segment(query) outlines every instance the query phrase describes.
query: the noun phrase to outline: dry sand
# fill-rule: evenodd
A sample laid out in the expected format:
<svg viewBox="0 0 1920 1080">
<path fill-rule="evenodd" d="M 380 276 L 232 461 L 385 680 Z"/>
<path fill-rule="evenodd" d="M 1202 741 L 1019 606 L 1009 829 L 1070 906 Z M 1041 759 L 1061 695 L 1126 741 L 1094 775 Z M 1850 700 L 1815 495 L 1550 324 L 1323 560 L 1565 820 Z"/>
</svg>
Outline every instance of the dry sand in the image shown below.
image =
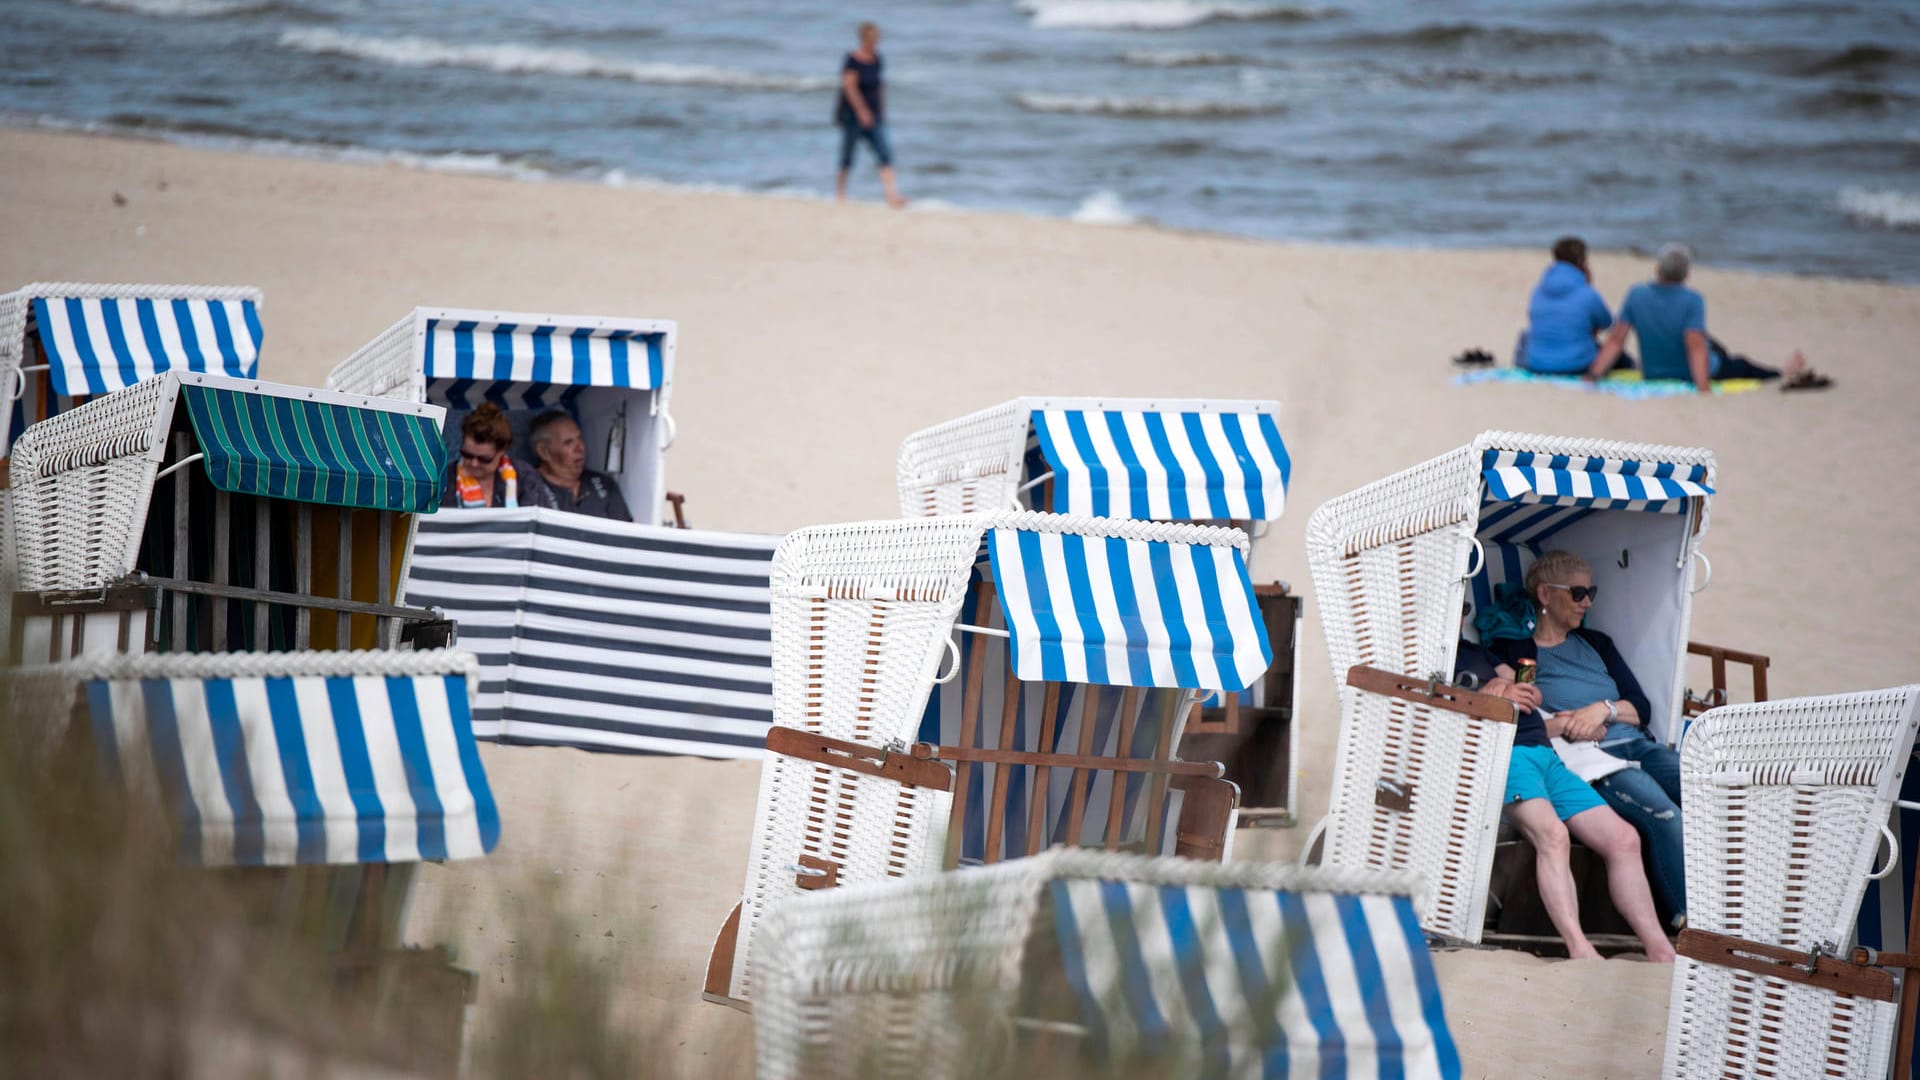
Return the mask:
<svg viewBox="0 0 1920 1080">
<path fill-rule="evenodd" d="M 1829 392 L 1633 402 L 1533 386 L 1452 388 L 1446 358 L 1469 346 L 1508 351 L 1544 252 L 1394 250 L 1291 245 L 973 213 L 905 213 L 800 200 L 505 181 L 242 155 L 78 136 L 0 131 L 0 288 L 36 280 L 250 283 L 266 289 L 264 375 L 315 384 L 331 365 L 416 305 L 670 317 L 682 326 L 673 404 L 680 434 L 668 466 L 697 526 L 765 532 L 894 514 L 893 459 L 900 437 L 917 428 L 1021 394 L 1277 398 L 1295 469 L 1288 513 L 1259 545 L 1258 574 L 1307 585 L 1302 532 L 1322 500 L 1499 428 L 1711 446 L 1721 469 L 1707 550 L 1715 578 L 1694 606 L 1694 638 L 1771 654 L 1774 696 L 1862 689 L 1920 680 L 1920 650 L 1908 626 L 1920 592 L 1912 566 L 1920 514 L 1920 288 L 1700 269 L 1715 334 L 1766 363 L 1800 347 L 1840 382 Z M 606 921 L 597 945 L 628 977 L 627 1022 L 669 1024 L 676 1071 L 695 1076 L 741 1071 L 751 1027 L 738 1014 L 696 1002 L 707 946 L 742 882 L 757 772 L 752 765 L 489 747 L 484 756 L 502 803 L 507 839 L 486 862 L 426 870 L 414 922 L 428 934 L 447 924 L 491 996 L 505 986 L 513 947 L 492 918 L 543 876 L 562 879 L 571 911 Z M 1549 963 L 1507 954 L 1442 955 L 1448 1006 L 1472 1076 L 1641 1076 L 1657 1072 L 1665 1025 L 1665 972 L 1629 962 Z M 1303 651 L 1303 815 L 1323 812 L 1337 718 L 1311 596 Z M 1598 255 L 1596 279 L 1610 299 L 1650 272 L 1646 259 Z M 1305 830 L 1241 834 L 1240 856 L 1290 857 Z"/>
</svg>

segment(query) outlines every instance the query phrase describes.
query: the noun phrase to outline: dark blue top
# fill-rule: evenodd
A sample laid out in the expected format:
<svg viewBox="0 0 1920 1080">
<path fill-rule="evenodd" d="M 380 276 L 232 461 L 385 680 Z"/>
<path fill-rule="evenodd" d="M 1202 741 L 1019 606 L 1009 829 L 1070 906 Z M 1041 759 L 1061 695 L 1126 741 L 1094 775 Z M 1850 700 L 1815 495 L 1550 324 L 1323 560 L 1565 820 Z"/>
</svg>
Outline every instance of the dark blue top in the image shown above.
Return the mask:
<svg viewBox="0 0 1920 1080">
<path fill-rule="evenodd" d="M 1597 353 L 1596 333 L 1611 327 L 1612 318 L 1603 299 L 1576 265 L 1556 261 L 1544 274 L 1532 294 L 1528 307 L 1529 327 L 1524 365 L 1532 371 L 1553 374 L 1581 373 L 1590 367 Z"/>
<path fill-rule="evenodd" d="M 1687 361 L 1685 334 L 1687 330 L 1705 331 L 1704 299 L 1699 293 L 1683 285 L 1655 282 L 1636 285 L 1628 293 L 1619 311 L 1620 320 L 1632 326 L 1639 344 L 1643 375 L 1646 379 L 1677 379 L 1690 381 L 1692 377 Z M 1710 378 L 1719 365 L 1709 351 Z"/>
<path fill-rule="evenodd" d="M 1650 701 L 1610 637 L 1596 630 L 1581 627 L 1570 631 L 1570 636 L 1580 638 L 1597 653 L 1609 677 L 1618 689 L 1619 699 L 1631 702 L 1641 719 L 1640 734 L 1649 739 L 1653 737 L 1647 726 L 1651 721 Z M 1500 660 L 1511 665 L 1519 658 L 1538 659 L 1538 647 L 1531 638 L 1500 640 L 1494 645 Z"/>
<path fill-rule="evenodd" d="M 1455 681 L 1460 682 L 1462 673 L 1471 673 L 1477 681 L 1472 688 L 1478 689 L 1497 677 L 1496 665 L 1501 662 L 1490 652 L 1479 645 L 1463 639 L 1458 644 L 1455 668 Z M 1518 714 L 1514 746 L 1551 746 L 1551 741 L 1540 713 L 1525 709 Z"/>
<path fill-rule="evenodd" d="M 882 83 L 883 59 L 876 53 L 872 62 L 864 62 L 849 52 L 843 66 L 842 72 L 851 71 L 855 73 L 859 91 L 874 119 L 875 125 L 884 121 L 884 97 Z M 840 94 L 837 113 L 842 124 L 857 124 L 857 115 L 847 98 L 843 87 Z"/>
</svg>

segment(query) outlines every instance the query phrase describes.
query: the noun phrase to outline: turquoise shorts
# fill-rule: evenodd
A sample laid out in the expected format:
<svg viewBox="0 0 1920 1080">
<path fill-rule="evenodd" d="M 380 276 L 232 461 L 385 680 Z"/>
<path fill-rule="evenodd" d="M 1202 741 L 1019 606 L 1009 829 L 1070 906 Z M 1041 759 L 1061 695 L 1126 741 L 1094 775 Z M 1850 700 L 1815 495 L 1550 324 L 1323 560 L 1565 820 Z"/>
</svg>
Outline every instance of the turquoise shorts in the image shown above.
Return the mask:
<svg viewBox="0 0 1920 1080">
<path fill-rule="evenodd" d="M 1551 746 L 1514 746 L 1511 753 L 1503 803 L 1510 804 L 1536 798 L 1550 799 L 1559 820 L 1565 821 L 1580 813 L 1606 804 L 1593 788 L 1565 766 Z"/>
</svg>

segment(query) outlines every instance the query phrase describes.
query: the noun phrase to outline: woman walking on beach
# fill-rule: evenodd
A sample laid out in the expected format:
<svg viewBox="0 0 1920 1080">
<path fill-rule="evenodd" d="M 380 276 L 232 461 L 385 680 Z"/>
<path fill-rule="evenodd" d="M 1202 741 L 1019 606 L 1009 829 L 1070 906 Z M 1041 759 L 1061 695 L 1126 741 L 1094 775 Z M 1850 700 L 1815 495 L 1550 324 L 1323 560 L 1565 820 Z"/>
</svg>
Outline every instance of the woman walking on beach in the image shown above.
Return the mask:
<svg viewBox="0 0 1920 1080">
<path fill-rule="evenodd" d="M 883 62 L 877 50 L 880 34 L 876 24 L 864 21 L 858 28 L 858 45 L 844 60 L 835 115 L 842 136 L 835 198 L 845 200 L 849 174 L 858 142 L 865 140 L 878 162 L 880 176 L 887 203 L 896 208 L 906 205 L 896 189 L 891 150 L 884 122 Z"/>
</svg>

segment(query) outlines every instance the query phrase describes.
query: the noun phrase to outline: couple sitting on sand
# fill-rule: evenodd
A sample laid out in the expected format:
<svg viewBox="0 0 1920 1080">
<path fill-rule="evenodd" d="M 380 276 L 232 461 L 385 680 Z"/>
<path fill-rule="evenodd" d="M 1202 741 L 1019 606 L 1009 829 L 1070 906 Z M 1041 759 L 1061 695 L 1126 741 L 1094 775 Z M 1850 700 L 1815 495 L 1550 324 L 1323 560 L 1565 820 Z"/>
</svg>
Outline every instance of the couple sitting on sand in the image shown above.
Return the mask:
<svg viewBox="0 0 1920 1080">
<path fill-rule="evenodd" d="M 1588 563 L 1568 551 L 1549 551 L 1535 562 L 1525 577 L 1526 594 L 1537 612 L 1531 637 L 1490 640 L 1486 648 L 1460 641 L 1455 681 L 1513 701 L 1520 711 L 1503 800 L 1507 815 L 1534 846 L 1541 900 L 1573 959 L 1599 957 L 1581 928 L 1576 888 L 1569 862 L 1570 834 L 1603 857 L 1612 902 L 1642 942 L 1650 961 L 1671 963 L 1674 954 L 1655 909 L 1641 855 L 1641 837 L 1648 844 L 1656 887 L 1675 924 L 1683 918 L 1686 904 L 1677 752 L 1657 742 L 1647 728 L 1651 704 L 1610 638 L 1581 625 L 1597 597 Z M 1563 762 L 1552 739 L 1566 742 L 1569 755 L 1597 747 L 1611 770 L 1589 784 Z M 1531 662 L 1536 682 L 1517 681 L 1516 669 Z"/>
<path fill-rule="evenodd" d="M 1795 351 L 1783 370 L 1775 370 L 1730 353 L 1706 333 L 1704 297 L 1684 284 L 1691 268 L 1691 251 L 1682 244 L 1668 244 L 1658 253 L 1655 281 L 1635 285 L 1627 294 L 1615 319 L 1591 281 L 1586 244 L 1576 236 L 1557 240 L 1552 250 L 1554 260 L 1532 293 L 1528 310 L 1529 327 L 1522 335 L 1516 351 L 1516 366 L 1542 374 L 1581 375 L 1595 381 L 1616 368 L 1633 366 L 1623 350 L 1630 330 L 1638 337 L 1643 377 L 1690 381 L 1699 392 L 1708 393 L 1713 379 L 1781 379 L 1784 390 L 1815 389 L 1831 385 L 1830 379 L 1811 370 L 1801 352 Z"/>
</svg>

